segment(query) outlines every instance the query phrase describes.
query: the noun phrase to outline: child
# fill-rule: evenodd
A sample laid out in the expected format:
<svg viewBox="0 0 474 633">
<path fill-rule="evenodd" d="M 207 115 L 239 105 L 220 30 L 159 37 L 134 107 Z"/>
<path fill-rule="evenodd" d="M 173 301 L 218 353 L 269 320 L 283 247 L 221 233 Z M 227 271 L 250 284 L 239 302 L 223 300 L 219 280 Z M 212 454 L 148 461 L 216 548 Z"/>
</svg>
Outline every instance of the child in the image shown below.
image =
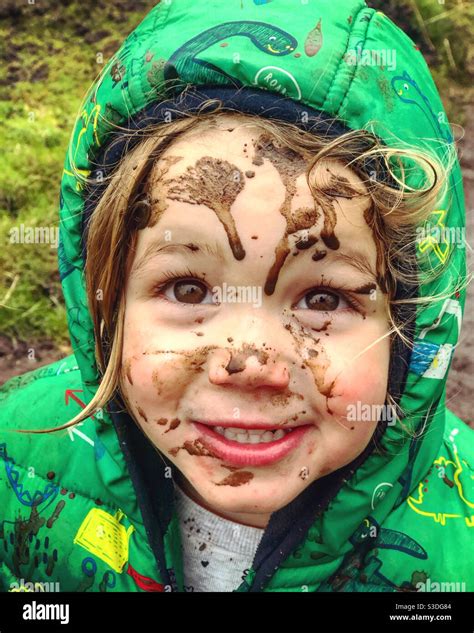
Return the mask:
<svg viewBox="0 0 474 633">
<path fill-rule="evenodd" d="M 441 228 L 463 226 L 462 189 L 449 126 L 428 69 L 412 41 L 387 18 L 356 0 L 334 3 L 287 0 L 208 2 L 204 18 L 199 4 L 176 0 L 158 3 L 106 67 L 87 96 L 68 148 L 61 190 L 61 242 L 59 262 L 74 356 L 7 382 L 2 391 L 2 456 L 6 476 L 1 478 L 2 538 L 0 573 L 3 591 L 14 590 L 21 579 L 33 583 L 58 583 L 61 591 L 426 591 L 442 585 L 474 591 L 473 566 L 467 555 L 474 518 L 472 432 L 445 407 L 445 379 L 459 331 L 465 287 L 464 250 L 448 242 Z"/>
</svg>

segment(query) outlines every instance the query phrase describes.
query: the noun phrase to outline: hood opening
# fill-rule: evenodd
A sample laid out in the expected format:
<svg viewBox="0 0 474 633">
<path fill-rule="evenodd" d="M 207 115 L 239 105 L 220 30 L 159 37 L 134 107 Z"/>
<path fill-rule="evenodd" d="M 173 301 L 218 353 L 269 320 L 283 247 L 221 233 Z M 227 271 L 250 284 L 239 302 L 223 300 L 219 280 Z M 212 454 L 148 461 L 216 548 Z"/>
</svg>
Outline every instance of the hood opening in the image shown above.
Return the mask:
<svg viewBox="0 0 474 633">
<path fill-rule="evenodd" d="M 166 113 L 171 113 L 173 119 L 199 110 L 201 104 L 209 99 L 217 99 L 222 108 L 295 123 L 303 129 L 323 134 L 331 140 L 351 130 L 344 123 L 322 112 L 284 97 L 277 97 L 272 93 L 250 88 L 195 87 L 189 88 L 173 99 L 153 104 L 135 115 L 125 127 L 132 132 L 163 121 Z M 290 503 L 272 515 L 256 553 L 253 568 L 257 571 L 250 591 L 260 591 L 287 553 L 296 550 L 317 516 L 323 513 L 342 486 L 375 450 L 381 450 L 381 440 L 387 427 L 387 421 L 380 421 L 369 443 L 362 453 L 349 464 L 315 481 Z M 173 575 L 164 563 L 165 559 L 164 537 L 173 513 L 173 479 L 164 477 L 164 468 L 169 467 L 174 475 L 176 467 L 152 446 L 150 441 L 125 410 L 118 399 L 111 407 L 111 416 L 124 453 L 137 494 L 152 548 L 165 583 L 173 585 Z M 403 392 L 410 359 L 410 346 L 397 336 L 393 341 L 390 359 L 388 390 L 397 405 Z M 109 175 L 126 151 L 130 150 L 136 141 L 123 132 L 112 138 L 95 159 L 96 168 L 91 174 L 91 182 L 96 181 L 99 173 Z M 88 187 L 82 221 L 82 254 L 85 262 L 87 255 L 86 246 L 88 225 L 98 200 L 107 185 L 99 183 Z M 396 308 L 403 312 L 403 320 L 409 324 L 406 333 L 408 341 L 414 340 L 415 306 L 404 304 Z M 398 284 L 396 299 L 416 295 L 416 290 Z M 368 171 L 376 169 L 380 175 L 380 164 L 374 162 L 367 165 Z M 395 181 L 385 172 L 379 176 L 393 186 Z M 160 481 L 159 499 L 155 484 Z"/>
</svg>

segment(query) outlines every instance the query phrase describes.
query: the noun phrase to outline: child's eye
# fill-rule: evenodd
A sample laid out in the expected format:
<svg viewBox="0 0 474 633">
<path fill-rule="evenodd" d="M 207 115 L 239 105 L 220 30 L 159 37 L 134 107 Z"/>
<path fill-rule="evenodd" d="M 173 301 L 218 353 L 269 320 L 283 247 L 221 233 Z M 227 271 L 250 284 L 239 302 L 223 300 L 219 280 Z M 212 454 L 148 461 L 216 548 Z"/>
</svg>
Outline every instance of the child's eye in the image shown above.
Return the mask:
<svg viewBox="0 0 474 633">
<path fill-rule="evenodd" d="M 178 279 L 168 283 L 164 286 L 162 286 L 160 290 L 167 300 L 187 304 L 215 303 L 210 295 L 210 301 L 205 301 L 207 295 L 210 291 L 204 283 L 196 279 Z"/>
<path fill-rule="evenodd" d="M 309 309 L 313 311 L 326 312 L 332 312 L 338 310 L 354 310 L 355 308 L 353 304 L 347 299 L 338 294 L 323 288 L 316 288 L 305 294 L 295 307 L 297 309 Z"/>
</svg>

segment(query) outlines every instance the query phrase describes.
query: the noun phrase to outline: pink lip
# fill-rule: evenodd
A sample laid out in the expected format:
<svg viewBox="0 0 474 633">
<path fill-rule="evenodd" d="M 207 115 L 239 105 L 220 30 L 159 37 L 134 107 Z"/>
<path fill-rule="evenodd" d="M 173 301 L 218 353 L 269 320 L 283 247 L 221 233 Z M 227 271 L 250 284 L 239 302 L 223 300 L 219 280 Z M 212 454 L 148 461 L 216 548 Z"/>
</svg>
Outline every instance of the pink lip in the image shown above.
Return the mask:
<svg viewBox="0 0 474 633">
<path fill-rule="evenodd" d="M 221 459 L 236 466 L 263 466 L 280 460 L 293 450 L 299 445 L 306 434 L 312 427 L 312 425 L 307 425 L 296 428 L 281 439 L 271 442 L 259 444 L 241 443 L 234 441 L 228 439 L 214 431 L 210 426 L 193 421 L 192 423 L 196 429 L 200 434 L 200 439 L 205 446 L 214 454 Z"/>
</svg>

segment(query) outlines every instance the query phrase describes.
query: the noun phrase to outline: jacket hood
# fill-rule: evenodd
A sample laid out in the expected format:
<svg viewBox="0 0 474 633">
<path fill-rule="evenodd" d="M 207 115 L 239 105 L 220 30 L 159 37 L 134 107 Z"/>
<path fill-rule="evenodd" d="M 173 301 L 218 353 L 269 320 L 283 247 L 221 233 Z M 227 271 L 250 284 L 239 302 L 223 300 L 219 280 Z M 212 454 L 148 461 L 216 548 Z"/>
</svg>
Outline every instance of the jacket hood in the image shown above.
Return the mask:
<svg viewBox="0 0 474 633">
<path fill-rule="evenodd" d="M 87 93 L 74 126 L 65 161 L 61 185 L 59 266 L 73 349 L 82 377 L 85 401 L 90 401 L 97 388 L 99 377 L 94 355 L 94 334 L 84 286 L 84 220 L 87 204 L 84 177 L 90 176 L 112 137 L 113 125 L 131 127 L 153 108 L 193 87 L 205 90 L 218 89 L 230 99 L 236 89 L 276 100 L 283 99 L 327 117 L 335 117 L 349 130 L 370 127 L 387 145 L 399 141 L 444 155 L 446 146 L 454 141 L 441 101 L 425 61 L 413 41 L 380 12 L 370 9 L 361 0 L 341 0 L 331 3 L 321 0 L 303 1 L 295 12 L 292 0 L 207 0 L 204 13 L 202 3 L 175 0 L 159 2 L 124 42 Z M 347 552 L 368 526 L 380 524 L 389 512 L 404 502 L 431 465 L 441 442 L 445 421 L 445 384 L 452 353 L 458 339 L 465 294 L 454 289 L 465 276 L 464 249 L 430 236 L 416 244 L 420 255 L 429 252 L 435 263 L 450 261 L 443 275 L 421 291 L 427 296 L 445 291 L 445 298 L 417 311 L 413 333 L 413 349 L 400 350 L 392 360 L 392 372 L 397 372 L 400 389 L 399 404 L 419 434 L 419 441 L 409 441 L 401 425 L 379 425 L 377 451 L 372 443 L 356 463 L 325 479 L 328 486 L 311 486 L 271 522 L 256 558 L 274 566 L 274 539 L 296 552 L 283 564 L 301 569 L 301 578 L 295 577 L 295 584 L 304 579 L 305 562 L 297 558 L 302 550 L 312 566 L 320 561 L 320 580 L 336 569 L 335 559 Z M 458 161 L 451 170 L 449 192 L 440 209 L 433 209 L 432 226 L 463 229 L 464 223 L 464 198 Z M 262 586 L 270 574 L 260 573 L 256 586 Z M 109 412 L 104 412 L 104 425 L 113 423 Z M 116 424 L 126 426 L 124 417 L 116 414 Z M 416 173 L 411 184 L 418 183 Z M 295 516 L 301 517 L 295 528 Z"/>
</svg>

